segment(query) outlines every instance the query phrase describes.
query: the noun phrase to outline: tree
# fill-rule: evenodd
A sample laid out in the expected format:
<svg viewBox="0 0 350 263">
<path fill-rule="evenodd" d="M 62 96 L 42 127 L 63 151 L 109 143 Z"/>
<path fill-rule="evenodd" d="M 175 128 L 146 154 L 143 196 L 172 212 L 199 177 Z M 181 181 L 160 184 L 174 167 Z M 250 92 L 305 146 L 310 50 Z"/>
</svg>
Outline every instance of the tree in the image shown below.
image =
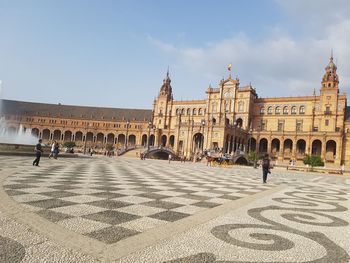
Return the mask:
<svg viewBox="0 0 350 263">
<path fill-rule="evenodd" d="M 322 160 L 320 156 L 316 155 L 306 155 L 303 160 L 303 163 L 306 164 L 310 165 L 311 167 L 320 166 L 324 166 L 324 162 Z"/>
<path fill-rule="evenodd" d="M 63 146 L 68 148 L 72 148 L 76 146 L 75 142 L 71 141 L 66 141 L 68 142 L 64 142 Z"/>
<path fill-rule="evenodd" d="M 259 159 L 259 155 L 256 151 L 253 151 L 249 152 L 249 153 L 247 157 L 250 162 L 253 163 L 254 168 L 256 168 L 257 164 L 257 162 Z"/>
</svg>

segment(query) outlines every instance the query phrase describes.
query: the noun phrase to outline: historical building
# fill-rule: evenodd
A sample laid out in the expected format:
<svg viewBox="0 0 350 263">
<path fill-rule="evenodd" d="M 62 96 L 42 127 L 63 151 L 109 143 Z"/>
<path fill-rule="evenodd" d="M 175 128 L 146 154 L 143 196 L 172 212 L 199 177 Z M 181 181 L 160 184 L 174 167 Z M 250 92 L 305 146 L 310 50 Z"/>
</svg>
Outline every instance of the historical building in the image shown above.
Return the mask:
<svg viewBox="0 0 350 263">
<path fill-rule="evenodd" d="M 261 153 L 269 152 L 277 161 L 285 162 L 291 159 L 300 160 L 307 154 L 320 155 L 327 163 L 338 165 L 343 164 L 350 165 L 350 128 L 349 111 L 345 94 L 339 94 L 339 82 L 336 66 L 331 56 L 322 78 L 319 95 L 314 94 L 310 96 L 269 98 L 259 98 L 256 91 L 251 85 L 241 87 L 238 79 L 230 78 L 221 80 L 218 87 L 207 87 L 205 100 L 175 101 L 168 72 L 151 110 L 120 109 L 47 104 L 2 100 L 2 114 L 8 124 L 9 129 L 16 130 L 21 125 L 46 142 L 53 140 L 64 141 L 75 141 L 78 146 L 104 148 L 106 144 L 111 144 L 120 149 L 142 147 L 146 150 L 150 147 L 167 147 L 177 154 L 190 157 L 205 150 L 219 150 L 225 153 L 242 153 L 255 150 Z"/>
</svg>

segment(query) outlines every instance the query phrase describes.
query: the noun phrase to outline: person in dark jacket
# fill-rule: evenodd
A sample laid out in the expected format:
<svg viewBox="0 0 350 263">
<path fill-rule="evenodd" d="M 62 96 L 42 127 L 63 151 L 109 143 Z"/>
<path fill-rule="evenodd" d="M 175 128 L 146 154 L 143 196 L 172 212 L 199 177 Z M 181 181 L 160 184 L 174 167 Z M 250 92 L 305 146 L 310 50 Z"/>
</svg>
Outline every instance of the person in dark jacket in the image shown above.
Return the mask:
<svg viewBox="0 0 350 263">
<path fill-rule="evenodd" d="M 39 139 L 38 144 L 37 143 L 34 150 L 36 154 L 36 158 L 33 162 L 33 166 L 36 165 L 34 166 L 39 166 L 40 159 L 43 152 L 42 145 L 41 146 L 42 140 L 43 139 Z"/>
<path fill-rule="evenodd" d="M 263 179 L 263 183 L 266 183 L 268 173 L 270 173 L 270 162 L 269 155 L 267 154 L 265 154 L 263 159 L 262 162 Z"/>
</svg>

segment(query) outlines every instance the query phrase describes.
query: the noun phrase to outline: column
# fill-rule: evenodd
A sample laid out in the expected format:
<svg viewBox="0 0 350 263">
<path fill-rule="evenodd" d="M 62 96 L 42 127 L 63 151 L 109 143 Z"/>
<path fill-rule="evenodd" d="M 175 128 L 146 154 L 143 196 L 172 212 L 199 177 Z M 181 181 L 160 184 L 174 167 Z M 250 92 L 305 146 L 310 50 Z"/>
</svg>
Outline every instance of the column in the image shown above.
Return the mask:
<svg viewBox="0 0 350 263">
<path fill-rule="evenodd" d="M 284 157 L 284 138 L 282 137 L 280 141 L 280 154 L 279 161 L 282 161 L 283 163 Z"/>
</svg>

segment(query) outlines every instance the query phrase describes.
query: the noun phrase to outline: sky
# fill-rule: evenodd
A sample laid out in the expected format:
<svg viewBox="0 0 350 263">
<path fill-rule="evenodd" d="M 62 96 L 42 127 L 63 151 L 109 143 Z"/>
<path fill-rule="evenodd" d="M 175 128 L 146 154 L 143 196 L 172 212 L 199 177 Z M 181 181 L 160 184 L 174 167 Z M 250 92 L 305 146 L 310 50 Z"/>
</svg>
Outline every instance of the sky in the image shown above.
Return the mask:
<svg viewBox="0 0 350 263">
<path fill-rule="evenodd" d="M 100 0 L 60 0 L 0 0 L 0 80 L 2 84 L 1 96 L 6 99 L 51 103 L 122 108 L 138 108 L 151 109 L 153 101 L 158 94 L 168 67 L 175 100 L 205 99 L 208 86 L 217 87 L 221 79 L 228 77 L 227 64 L 232 63 L 232 76 L 240 79 L 241 86 L 251 83 L 260 97 L 273 97 L 311 95 L 314 89 L 319 92 L 321 80 L 332 50 L 337 65 L 340 82 L 340 92 L 350 94 L 350 15 L 350 2 L 346 0 L 249 0 L 245 1 L 221 0 L 146 0 Z"/>
</svg>

